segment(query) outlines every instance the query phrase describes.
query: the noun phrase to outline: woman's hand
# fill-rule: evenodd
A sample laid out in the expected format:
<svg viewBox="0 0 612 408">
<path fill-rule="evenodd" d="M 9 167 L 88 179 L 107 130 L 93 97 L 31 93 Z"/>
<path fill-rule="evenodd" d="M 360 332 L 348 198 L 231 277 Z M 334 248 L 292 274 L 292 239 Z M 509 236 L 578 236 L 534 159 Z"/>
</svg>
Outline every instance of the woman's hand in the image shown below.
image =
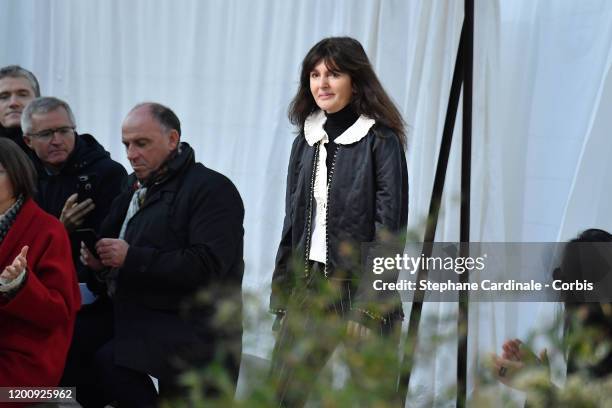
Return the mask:
<svg viewBox="0 0 612 408">
<path fill-rule="evenodd" d="M 27 266 L 27 254 L 29 247 L 24 245 L 19 255 L 15 258 L 12 264 L 7 266 L 0 275 L 0 277 L 7 283 L 9 283 L 16 279 L 23 272 Z"/>
<path fill-rule="evenodd" d="M 527 346 L 519 339 L 513 339 L 505 341 L 502 347 L 503 349 L 502 358 L 509 360 L 521 362 L 528 366 L 535 365 L 541 365 L 548 362 L 547 358 L 546 349 L 542 350 L 538 356 Z"/>
<path fill-rule="evenodd" d="M 511 387 L 519 389 L 514 381 L 517 375 L 529 370 L 536 368 L 544 368 L 549 370 L 549 362 L 546 349 L 541 351 L 539 357 L 528 347 L 522 343 L 518 338 L 505 341 L 503 345 L 503 352 L 501 357 L 495 354 L 492 355 L 492 367 L 495 377 L 502 383 Z"/>
<path fill-rule="evenodd" d="M 354 339 L 364 339 L 370 337 L 372 333 L 372 331 L 363 325 L 356 322 L 350 320 L 347 324 L 347 337 Z"/>
<path fill-rule="evenodd" d="M 95 258 L 91 253 L 84 243 L 85 242 L 81 242 L 80 257 L 81 262 L 86 266 L 93 270 L 97 272 L 103 270 L 104 266 L 101 261 Z"/>
<path fill-rule="evenodd" d="M 506 359 L 495 354 L 491 355 L 492 361 L 492 371 L 497 380 L 510 387 L 517 388 L 514 382 L 516 375 L 524 371 L 525 365 L 523 362 L 507 359 Z"/>
</svg>

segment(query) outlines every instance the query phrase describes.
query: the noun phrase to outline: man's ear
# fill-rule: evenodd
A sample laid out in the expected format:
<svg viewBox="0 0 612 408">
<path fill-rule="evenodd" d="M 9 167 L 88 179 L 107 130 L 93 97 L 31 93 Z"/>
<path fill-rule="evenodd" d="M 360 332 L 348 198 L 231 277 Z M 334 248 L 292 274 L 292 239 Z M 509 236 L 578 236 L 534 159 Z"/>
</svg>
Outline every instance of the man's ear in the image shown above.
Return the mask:
<svg viewBox="0 0 612 408">
<path fill-rule="evenodd" d="M 169 134 L 170 141 L 172 150 L 173 150 L 177 147 L 180 142 L 180 137 L 177 130 L 173 129 L 172 129 Z"/>
<path fill-rule="evenodd" d="M 32 149 L 32 142 L 31 137 L 25 134 L 23 136 L 24 141 L 28 147 Z"/>
</svg>

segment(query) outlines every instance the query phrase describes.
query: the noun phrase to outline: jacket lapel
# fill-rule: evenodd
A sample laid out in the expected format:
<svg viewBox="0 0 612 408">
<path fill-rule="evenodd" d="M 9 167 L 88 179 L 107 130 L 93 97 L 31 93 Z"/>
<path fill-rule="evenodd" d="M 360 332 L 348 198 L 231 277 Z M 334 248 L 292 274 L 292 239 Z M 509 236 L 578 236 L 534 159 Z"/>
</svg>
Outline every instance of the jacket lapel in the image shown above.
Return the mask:
<svg viewBox="0 0 612 408">
<path fill-rule="evenodd" d="M 3 270 L 5 266 L 13 262 L 12 258 L 20 252 L 21 247 L 17 248 L 18 245 L 28 245 L 29 243 L 22 242 L 22 237 L 30 228 L 34 228 L 32 224 L 33 218 L 33 206 L 35 205 L 31 199 L 28 199 L 23 205 L 14 222 L 9 231 L 0 245 L 0 268 Z"/>
</svg>

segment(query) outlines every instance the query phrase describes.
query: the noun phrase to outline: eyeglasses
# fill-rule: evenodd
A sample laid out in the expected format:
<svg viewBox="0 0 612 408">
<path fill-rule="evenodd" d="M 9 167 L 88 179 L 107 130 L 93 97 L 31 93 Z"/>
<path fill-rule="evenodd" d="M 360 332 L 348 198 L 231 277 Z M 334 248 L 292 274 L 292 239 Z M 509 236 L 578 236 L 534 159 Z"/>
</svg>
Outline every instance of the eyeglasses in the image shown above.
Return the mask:
<svg viewBox="0 0 612 408">
<path fill-rule="evenodd" d="M 54 128 L 45 130 L 38 133 L 31 133 L 27 134 L 31 137 L 34 137 L 44 141 L 50 141 L 56 132 L 60 137 L 66 138 L 70 136 L 74 133 L 75 127 L 64 126 L 64 127 Z"/>
</svg>

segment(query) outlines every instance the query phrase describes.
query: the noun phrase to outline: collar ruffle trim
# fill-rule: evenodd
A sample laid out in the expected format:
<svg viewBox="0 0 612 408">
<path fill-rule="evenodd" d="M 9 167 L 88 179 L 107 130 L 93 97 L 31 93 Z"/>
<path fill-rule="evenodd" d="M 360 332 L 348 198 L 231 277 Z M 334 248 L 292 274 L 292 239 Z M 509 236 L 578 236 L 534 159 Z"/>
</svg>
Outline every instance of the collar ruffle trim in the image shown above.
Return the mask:
<svg viewBox="0 0 612 408">
<path fill-rule="evenodd" d="M 358 119 L 347 129 L 333 141 L 337 144 L 346 145 L 356 143 L 366 136 L 370 129 L 375 124 L 375 120 L 361 114 Z M 307 143 L 312 146 L 319 142 L 327 135 L 323 127 L 327 119 L 327 118 L 323 110 L 318 110 L 307 117 L 304 124 L 304 133 Z"/>
</svg>

